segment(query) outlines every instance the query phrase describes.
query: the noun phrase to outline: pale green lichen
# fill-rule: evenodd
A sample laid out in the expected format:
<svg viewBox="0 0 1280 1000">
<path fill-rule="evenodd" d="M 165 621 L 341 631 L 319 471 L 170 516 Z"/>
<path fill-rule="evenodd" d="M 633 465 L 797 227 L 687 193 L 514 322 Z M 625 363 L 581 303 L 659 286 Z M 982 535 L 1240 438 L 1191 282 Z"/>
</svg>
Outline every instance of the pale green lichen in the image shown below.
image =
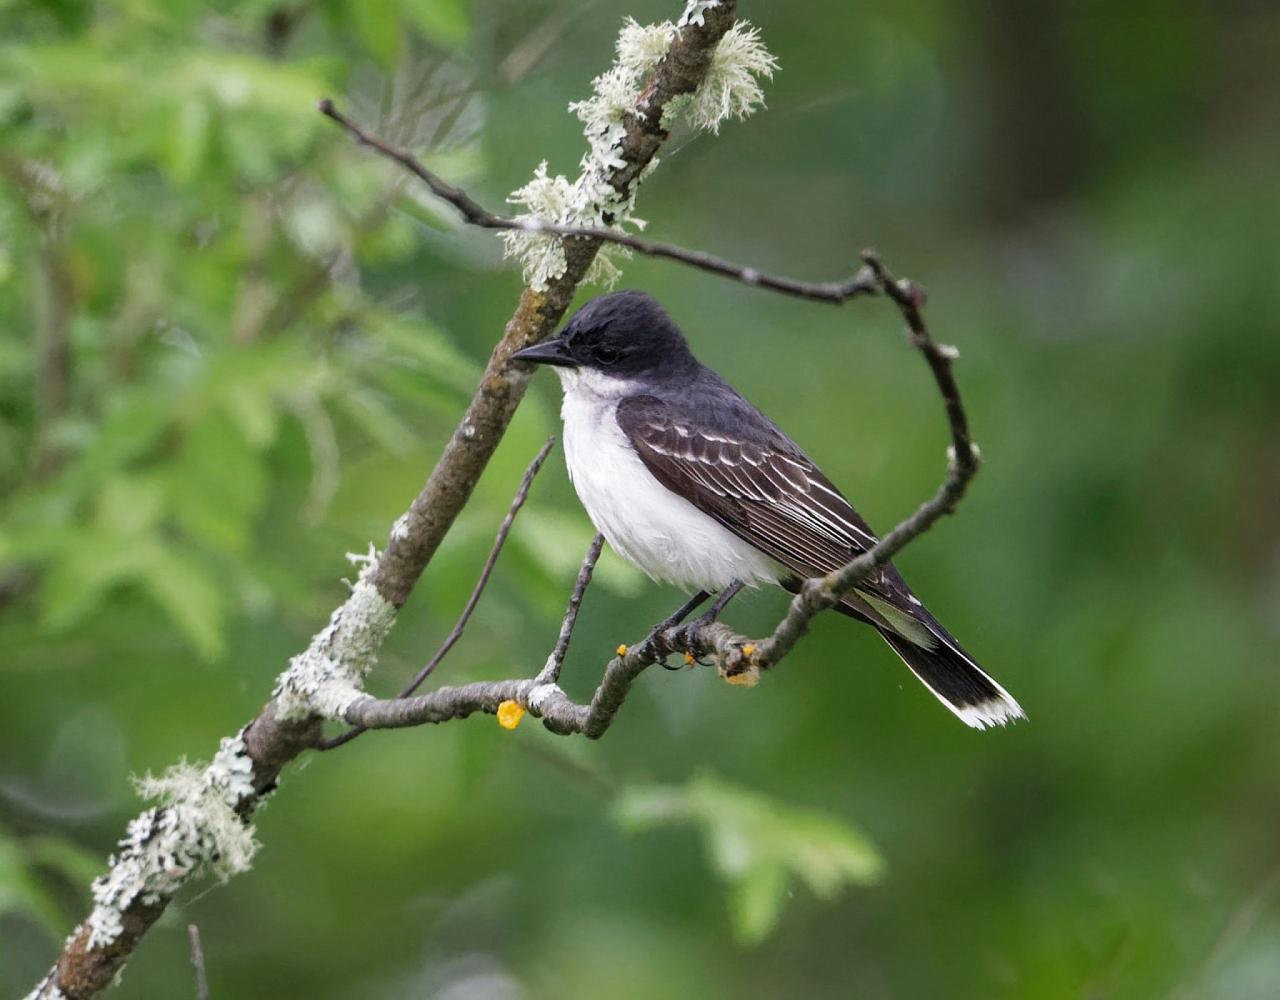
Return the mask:
<svg viewBox="0 0 1280 1000">
<path fill-rule="evenodd" d="M 362 683 L 364 675 L 376 664 L 378 650 L 395 621 L 396 609 L 380 595 L 371 580 L 379 559 L 372 545 L 368 554 L 349 554 L 348 558 L 361 569 L 347 600 L 334 611 L 326 627 L 315 635 L 305 651 L 292 658 L 288 669 L 277 678 L 274 694 L 278 719 L 302 719 L 313 715 L 340 720 L 347 708 L 363 695 Z"/>
<path fill-rule="evenodd" d="M 539 165 L 532 180 L 508 196 L 508 202 L 526 207 L 529 211 L 517 215 L 517 219 L 530 221 L 571 222 L 575 217 L 573 185 L 563 175 L 547 176 L 547 163 L 544 159 Z M 522 267 L 526 281 L 534 290 L 545 290 L 550 281 L 564 272 L 566 261 L 560 239 L 552 235 L 534 232 L 508 231 L 503 234 L 506 255 L 517 258 Z"/>
<path fill-rule="evenodd" d="M 763 92 L 758 81 L 760 77 L 771 79 L 778 66 L 777 61 L 760 40 L 759 30 L 746 22 L 740 21 L 734 24 L 717 45 L 707 75 L 683 111 L 683 117 L 692 127 L 717 133 L 722 122 L 731 118 L 743 120 L 763 104 Z"/>
<path fill-rule="evenodd" d="M 571 181 L 562 175 L 549 176 L 544 160 L 531 181 L 511 194 L 507 200 L 526 209 L 515 217 L 530 228 L 503 232 L 506 254 L 520 261 L 528 285 L 540 292 L 565 271 L 566 261 L 560 237 L 535 230 L 538 224 L 643 229 L 643 221 L 633 215 L 637 187 L 656 165 L 656 159 L 621 193 L 609 182 L 615 171 L 627 165 L 622 153 L 628 116 L 633 114 L 646 79 L 664 59 L 679 28 L 669 21 L 644 27 L 628 17 L 618 36 L 614 66 L 594 79 L 591 97 L 568 105 L 583 124 L 589 149 L 582 159 L 578 179 Z M 771 77 L 778 65 L 760 40 L 758 31 L 745 22 L 736 22 L 718 43 L 703 84 L 692 94 L 669 100 L 660 123 L 667 129 L 683 118 L 695 129 L 716 132 L 726 118 L 744 118 L 763 103 L 763 94 L 756 77 Z M 600 250 L 584 280 L 613 284 L 621 274 L 616 262 L 629 256 L 627 249 L 608 244 Z M 702 24 L 706 10 L 717 5 L 713 2 L 689 2 L 678 24 Z"/>
<path fill-rule="evenodd" d="M 222 880 L 249 868 L 257 847 L 252 826 L 236 810 L 254 795 L 253 767 L 241 735 L 223 740 L 211 763 L 203 767 L 182 761 L 159 777 L 145 776 L 134 781 L 140 793 L 162 803 L 132 819 L 107 872 L 93 883 L 94 908 L 88 919 L 90 948 L 106 947 L 122 933 L 124 912 L 137 901 L 150 906 L 171 898 L 186 881 L 195 876 L 207 873 Z"/>
</svg>

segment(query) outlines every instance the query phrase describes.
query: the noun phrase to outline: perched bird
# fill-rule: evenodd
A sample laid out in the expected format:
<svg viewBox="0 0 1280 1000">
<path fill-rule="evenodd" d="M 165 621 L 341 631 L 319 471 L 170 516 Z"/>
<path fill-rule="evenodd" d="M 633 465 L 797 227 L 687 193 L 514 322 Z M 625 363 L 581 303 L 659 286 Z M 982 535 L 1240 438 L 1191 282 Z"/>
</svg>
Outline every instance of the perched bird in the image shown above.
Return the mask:
<svg viewBox="0 0 1280 1000">
<path fill-rule="evenodd" d="M 877 542 L 872 530 L 803 450 L 714 371 L 697 361 L 678 327 L 652 297 L 636 290 L 595 297 L 574 314 L 559 336 L 515 353 L 514 359 L 553 366 L 563 385 L 564 450 L 570 478 L 591 520 L 616 552 L 653 578 L 699 591 L 671 621 L 677 621 L 716 591 L 721 595 L 705 619 L 711 620 L 744 585 L 772 582 L 794 592 L 805 579 L 830 573 Z M 873 573 L 835 607 L 846 615 L 873 626 L 931 692 L 966 724 L 981 729 L 1025 716 L 1015 700 L 982 670 L 912 592 L 891 564 Z"/>
</svg>

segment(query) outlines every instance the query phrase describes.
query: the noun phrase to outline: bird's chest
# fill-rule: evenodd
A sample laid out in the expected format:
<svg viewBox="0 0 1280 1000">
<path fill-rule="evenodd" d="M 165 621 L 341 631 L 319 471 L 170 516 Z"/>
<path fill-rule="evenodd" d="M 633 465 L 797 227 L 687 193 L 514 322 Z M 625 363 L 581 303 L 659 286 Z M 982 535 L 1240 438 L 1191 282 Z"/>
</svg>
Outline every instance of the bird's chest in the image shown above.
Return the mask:
<svg viewBox="0 0 1280 1000">
<path fill-rule="evenodd" d="M 616 421 L 614 403 L 566 396 L 562 414 L 564 421 L 564 447 L 568 472 L 577 493 L 592 521 L 617 551 L 651 575 L 666 577 L 660 570 L 665 562 L 671 533 L 653 514 L 656 507 L 664 506 L 667 499 L 656 494 L 668 492 L 657 483 L 631 447 Z"/>
<path fill-rule="evenodd" d="M 572 483 L 590 518 L 615 551 L 654 579 L 710 591 L 720 589 L 738 578 L 748 582 L 775 576 L 770 562 L 684 498 L 671 492 L 655 479 L 633 449 L 615 419 L 616 402 L 567 391 L 562 412 L 566 462 Z"/>
</svg>

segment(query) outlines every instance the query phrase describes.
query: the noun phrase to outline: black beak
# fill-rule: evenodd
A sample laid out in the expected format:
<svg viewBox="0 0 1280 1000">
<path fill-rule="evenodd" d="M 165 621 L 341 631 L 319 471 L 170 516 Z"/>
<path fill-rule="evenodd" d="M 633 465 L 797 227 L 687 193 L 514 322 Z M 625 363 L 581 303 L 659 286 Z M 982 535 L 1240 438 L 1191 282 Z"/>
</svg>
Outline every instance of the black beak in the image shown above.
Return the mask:
<svg viewBox="0 0 1280 1000">
<path fill-rule="evenodd" d="M 544 364 L 562 367 L 576 367 L 578 362 L 570 353 L 565 338 L 561 337 L 541 342 L 512 354 L 512 360 L 518 360 L 538 364 Z"/>
</svg>

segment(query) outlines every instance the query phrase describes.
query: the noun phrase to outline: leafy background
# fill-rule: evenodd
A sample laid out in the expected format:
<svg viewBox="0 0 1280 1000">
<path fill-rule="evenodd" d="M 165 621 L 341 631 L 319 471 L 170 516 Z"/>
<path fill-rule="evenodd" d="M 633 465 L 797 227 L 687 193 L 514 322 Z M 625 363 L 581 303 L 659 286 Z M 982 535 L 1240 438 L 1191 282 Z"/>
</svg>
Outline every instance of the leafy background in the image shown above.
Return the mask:
<svg viewBox="0 0 1280 1000">
<path fill-rule="evenodd" d="M 937 335 L 962 349 L 960 373 L 987 465 L 964 508 L 899 560 L 910 580 L 1027 707 L 1032 722 L 990 735 L 967 731 L 940 709 L 869 632 L 826 619 L 776 674 L 748 693 L 699 672 L 649 675 L 601 745 L 559 741 L 530 724 L 509 735 L 487 720 L 371 737 L 293 771 L 258 823 L 264 848 L 252 874 L 181 900 L 128 966 L 120 997 L 183 996 L 192 984 L 184 924 L 200 924 L 215 996 L 1272 997 L 1280 987 L 1278 645 L 1280 637 L 1280 199 L 1276 195 L 1279 9 L 1261 2 L 895 4 L 742 2 L 782 64 L 763 115 L 692 143 L 677 135 L 640 199 L 652 233 L 803 277 L 841 278 L 865 243 L 929 288 Z M 311 109 L 328 93 L 495 206 L 544 159 L 570 174 L 583 143 L 566 107 L 605 66 L 624 9 L 643 21 L 672 16 L 678 4 L 417 0 L 297 3 L 4 1 L 0 13 L 0 991 L 23 993 L 86 907 L 86 886 L 137 805 L 127 776 L 208 753 L 259 707 L 274 676 L 342 597 L 343 554 L 382 540 L 437 456 L 521 283 L 496 246 L 345 138 Z M 879 526 L 907 512 L 939 480 L 946 432 L 926 375 L 883 303 L 831 308 L 785 300 L 652 261 L 632 261 L 622 283 L 658 294 L 709 361 L 788 427 Z M 556 458 L 541 478 L 470 632 L 443 670 L 446 682 L 531 672 L 543 657 L 589 529 Z M 375 685 L 388 692 L 430 654 L 460 608 L 523 466 L 556 421 L 557 389 L 543 377 L 401 620 Z M 587 603 L 566 683 L 586 695 L 604 658 L 677 600 L 611 561 Z M 783 601 L 765 593 L 735 606 L 734 624 L 764 629 Z"/>
</svg>

